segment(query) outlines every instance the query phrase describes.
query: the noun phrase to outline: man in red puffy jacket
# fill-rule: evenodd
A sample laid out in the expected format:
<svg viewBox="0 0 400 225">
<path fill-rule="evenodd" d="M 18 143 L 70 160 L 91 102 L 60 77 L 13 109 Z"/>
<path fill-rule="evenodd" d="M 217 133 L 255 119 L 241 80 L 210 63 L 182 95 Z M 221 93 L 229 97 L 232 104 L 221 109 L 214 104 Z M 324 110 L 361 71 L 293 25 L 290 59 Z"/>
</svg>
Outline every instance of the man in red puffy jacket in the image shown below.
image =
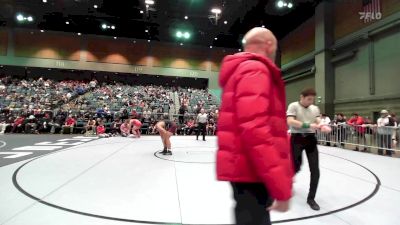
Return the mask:
<svg viewBox="0 0 400 225">
<path fill-rule="evenodd" d="M 236 202 L 235 213 L 236 224 L 245 225 L 259 225 L 270 224 L 269 210 L 274 210 L 285 212 L 289 207 L 289 200 L 292 194 L 292 185 L 293 171 L 290 150 L 290 145 L 287 132 L 288 128 L 286 122 L 286 104 L 285 89 L 280 70 L 274 63 L 277 46 L 277 41 L 272 32 L 264 28 L 254 28 L 245 35 L 244 52 L 224 57 L 219 79 L 219 83 L 223 90 L 221 108 L 218 123 L 218 130 L 217 179 L 223 181 L 230 181 L 233 189 L 234 198 Z"/>
</svg>

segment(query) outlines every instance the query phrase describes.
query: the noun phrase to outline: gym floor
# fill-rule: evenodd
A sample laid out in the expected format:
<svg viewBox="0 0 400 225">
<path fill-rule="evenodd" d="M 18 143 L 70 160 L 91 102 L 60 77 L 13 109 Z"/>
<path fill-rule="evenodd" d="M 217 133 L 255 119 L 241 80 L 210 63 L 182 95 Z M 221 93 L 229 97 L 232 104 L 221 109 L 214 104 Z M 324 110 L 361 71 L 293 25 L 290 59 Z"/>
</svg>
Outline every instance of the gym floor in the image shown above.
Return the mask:
<svg viewBox="0 0 400 225">
<path fill-rule="evenodd" d="M 234 204 L 229 183 L 215 181 L 215 163 L 216 137 L 208 137 L 206 142 L 198 141 L 192 136 L 172 136 L 173 156 L 166 156 L 157 154 L 162 148 L 159 136 L 144 136 L 140 139 L 115 137 L 104 139 L 91 137 L 60 135 L 2 135 L 0 141 L 0 224 L 14 225 L 73 224 L 108 224 L 230 224 L 234 223 L 232 211 Z M 295 178 L 293 199 L 290 212 L 285 213 L 272 213 L 273 223 L 311 225 L 323 224 L 332 225 L 391 225 L 398 224 L 400 220 L 398 205 L 400 201 L 400 163 L 399 159 L 351 151 L 330 147 L 320 146 L 320 158 L 321 178 L 316 200 L 321 205 L 321 211 L 312 211 L 306 203 L 309 179 L 308 164 L 305 156 L 302 170 Z"/>
</svg>

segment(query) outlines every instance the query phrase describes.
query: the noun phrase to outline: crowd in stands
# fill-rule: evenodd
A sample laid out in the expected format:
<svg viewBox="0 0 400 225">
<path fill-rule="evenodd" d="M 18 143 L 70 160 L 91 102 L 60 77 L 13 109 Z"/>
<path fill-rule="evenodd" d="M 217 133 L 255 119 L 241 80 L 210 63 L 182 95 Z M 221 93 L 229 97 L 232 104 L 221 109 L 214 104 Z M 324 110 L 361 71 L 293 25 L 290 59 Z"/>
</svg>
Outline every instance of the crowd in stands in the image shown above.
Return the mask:
<svg viewBox="0 0 400 225">
<path fill-rule="evenodd" d="M 128 136 L 132 135 L 130 119 L 139 119 L 143 125 L 141 129 L 143 134 L 156 134 L 155 124 L 158 120 L 167 118 L 174 121 L 178 124 L 177 135 L 192 135 L 199 133 L 197 117 L 201 109 L 205 109 L 207 116 L 206 134 L 214 136 L 217 130 L 218 110 L 218 102 L 215 97 L 206 90 L 201 89 L 147 85 L 130 85 L 116 82 L 99 84 L 96 80 L 86 81 L 67 80 L 61 81 L 40 78 L 36 79 L 17 79 L 3 76 L 0 80 L 0 134 L 7 133 L 58 133 L 65 134 L 69 133 L 92 134 L 110 136 L 117 135 Z M 395 114 L 382 109 L 381 116 L 376 122 L 367 117 L 363 117 L 355 113 L 349 118 L 339 112 L 331 121 L 328 115 L 321 114 L 322 124 L 329 125 L 335 128 L 332 134 L 342 147 L 349 134 L 343 130 L 350 127 L 360 146 L 365 145 L 365 136 L 369 134 L 379 137 L 392 138 L 396 145 L 399 141 L 400 128 L 395 129 L 392 136 L 388 136 L 387 126 L 395 128 L 400 126 Z"/>
<path fill-rule="evenodd" d="M 81 81 L 65 80 L 67 81 L 56 82 L 52 80 L 40 78 L 38 79 L 13 79 L 8 76 L 0 79 L 0 109 L 27 113 L 28 111 L 32 111 L 37 114 L 47 110 L 50 110 L 55 107 L 68 102 L 77 96 L 85 93 L 89 88 L 87 83 Z"/>
<path fill-rule="evenodd" d="M 115 82 L 99 84 L 96 80 L 86 81 L 76 81 L 72 80 L 58 81 L 40 78 L 36 79 L 13 79 L 8 76 L 0 79 L 0 133 L 59 133 L 63 134 L 76 133 L 119 135 L 130 136 L 123 133 L 121 128 L 125 122 L 131 119 L 138 119 L 143 123 L 142 134 L 156 134 L 155 124 L 158 120 L 167 118 L 176 121 L 179 127 L 177 135 L 189 135 L 197 132 L 196 123 L 196 114 L 204 107 L 209 116 L 209 122 L 207 128 L 207 133 L 214 136 L 216 129 L 216 121 L 218 113 L 218 105 L 216 99 L 205 90 L 187 88 L 144 85 L 135 86 Z M 178 115 L 181 111 L 183 115 Z"/>
</svg>

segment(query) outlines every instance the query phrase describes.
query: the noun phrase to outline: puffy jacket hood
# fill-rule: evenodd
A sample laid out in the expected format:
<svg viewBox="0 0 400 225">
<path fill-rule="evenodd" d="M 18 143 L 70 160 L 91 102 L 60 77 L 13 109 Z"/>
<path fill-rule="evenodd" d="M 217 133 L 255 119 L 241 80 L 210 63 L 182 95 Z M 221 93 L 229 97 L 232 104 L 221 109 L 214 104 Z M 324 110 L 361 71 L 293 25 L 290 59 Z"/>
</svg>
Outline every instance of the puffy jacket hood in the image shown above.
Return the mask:
<svg viewBox="0 0 400 225">
<path fill-rule="evenodd" d="M 224 58 L 223 61 L 221 71 L 220 70 L 219 83 L 220 87 L 224 87 L 230 77 L 235 71 L 239 66 L 241 63 L 250 60 L 254 60 L 259 61 L 266 65 L 271 73 L 273 77 L 274 81 L 276 79 L 281 79 L 280 74 L 280 70 L 279 69 L 272 60 L 262 55 L 253 53 L 245 52 L 241 53 L 238 53 L 233 55 L 229 55 Z"/>
</svg>

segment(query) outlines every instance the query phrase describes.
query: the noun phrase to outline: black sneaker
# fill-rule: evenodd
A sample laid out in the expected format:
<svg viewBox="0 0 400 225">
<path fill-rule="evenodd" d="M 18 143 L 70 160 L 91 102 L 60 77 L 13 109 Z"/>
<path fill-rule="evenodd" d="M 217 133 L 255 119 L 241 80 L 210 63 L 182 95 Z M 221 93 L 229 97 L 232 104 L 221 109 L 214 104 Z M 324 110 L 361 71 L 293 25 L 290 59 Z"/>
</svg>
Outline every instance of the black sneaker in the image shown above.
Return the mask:
<svg viewBox="0 0 400 225">
<path fill-rule="evenodd" d="M 172 151 L 168 150 L 167 150 L 165 154 L 166 155 L 172 155 Z"/>
<path fill-rule="evenodd" d="M 311 208 L 312 209 L 316 211 L 319 211 L 320 210 L 320 206 L 314 201 L 316 200 L 307 200 L 307 203 Z"/>
<path fill-rule="evenodd" d="M 168 151 L 166 150 L 168 149 L 164 149 L 164 150 L 157 153 L 161 154 L 166 155 Z"/>
</svg>

